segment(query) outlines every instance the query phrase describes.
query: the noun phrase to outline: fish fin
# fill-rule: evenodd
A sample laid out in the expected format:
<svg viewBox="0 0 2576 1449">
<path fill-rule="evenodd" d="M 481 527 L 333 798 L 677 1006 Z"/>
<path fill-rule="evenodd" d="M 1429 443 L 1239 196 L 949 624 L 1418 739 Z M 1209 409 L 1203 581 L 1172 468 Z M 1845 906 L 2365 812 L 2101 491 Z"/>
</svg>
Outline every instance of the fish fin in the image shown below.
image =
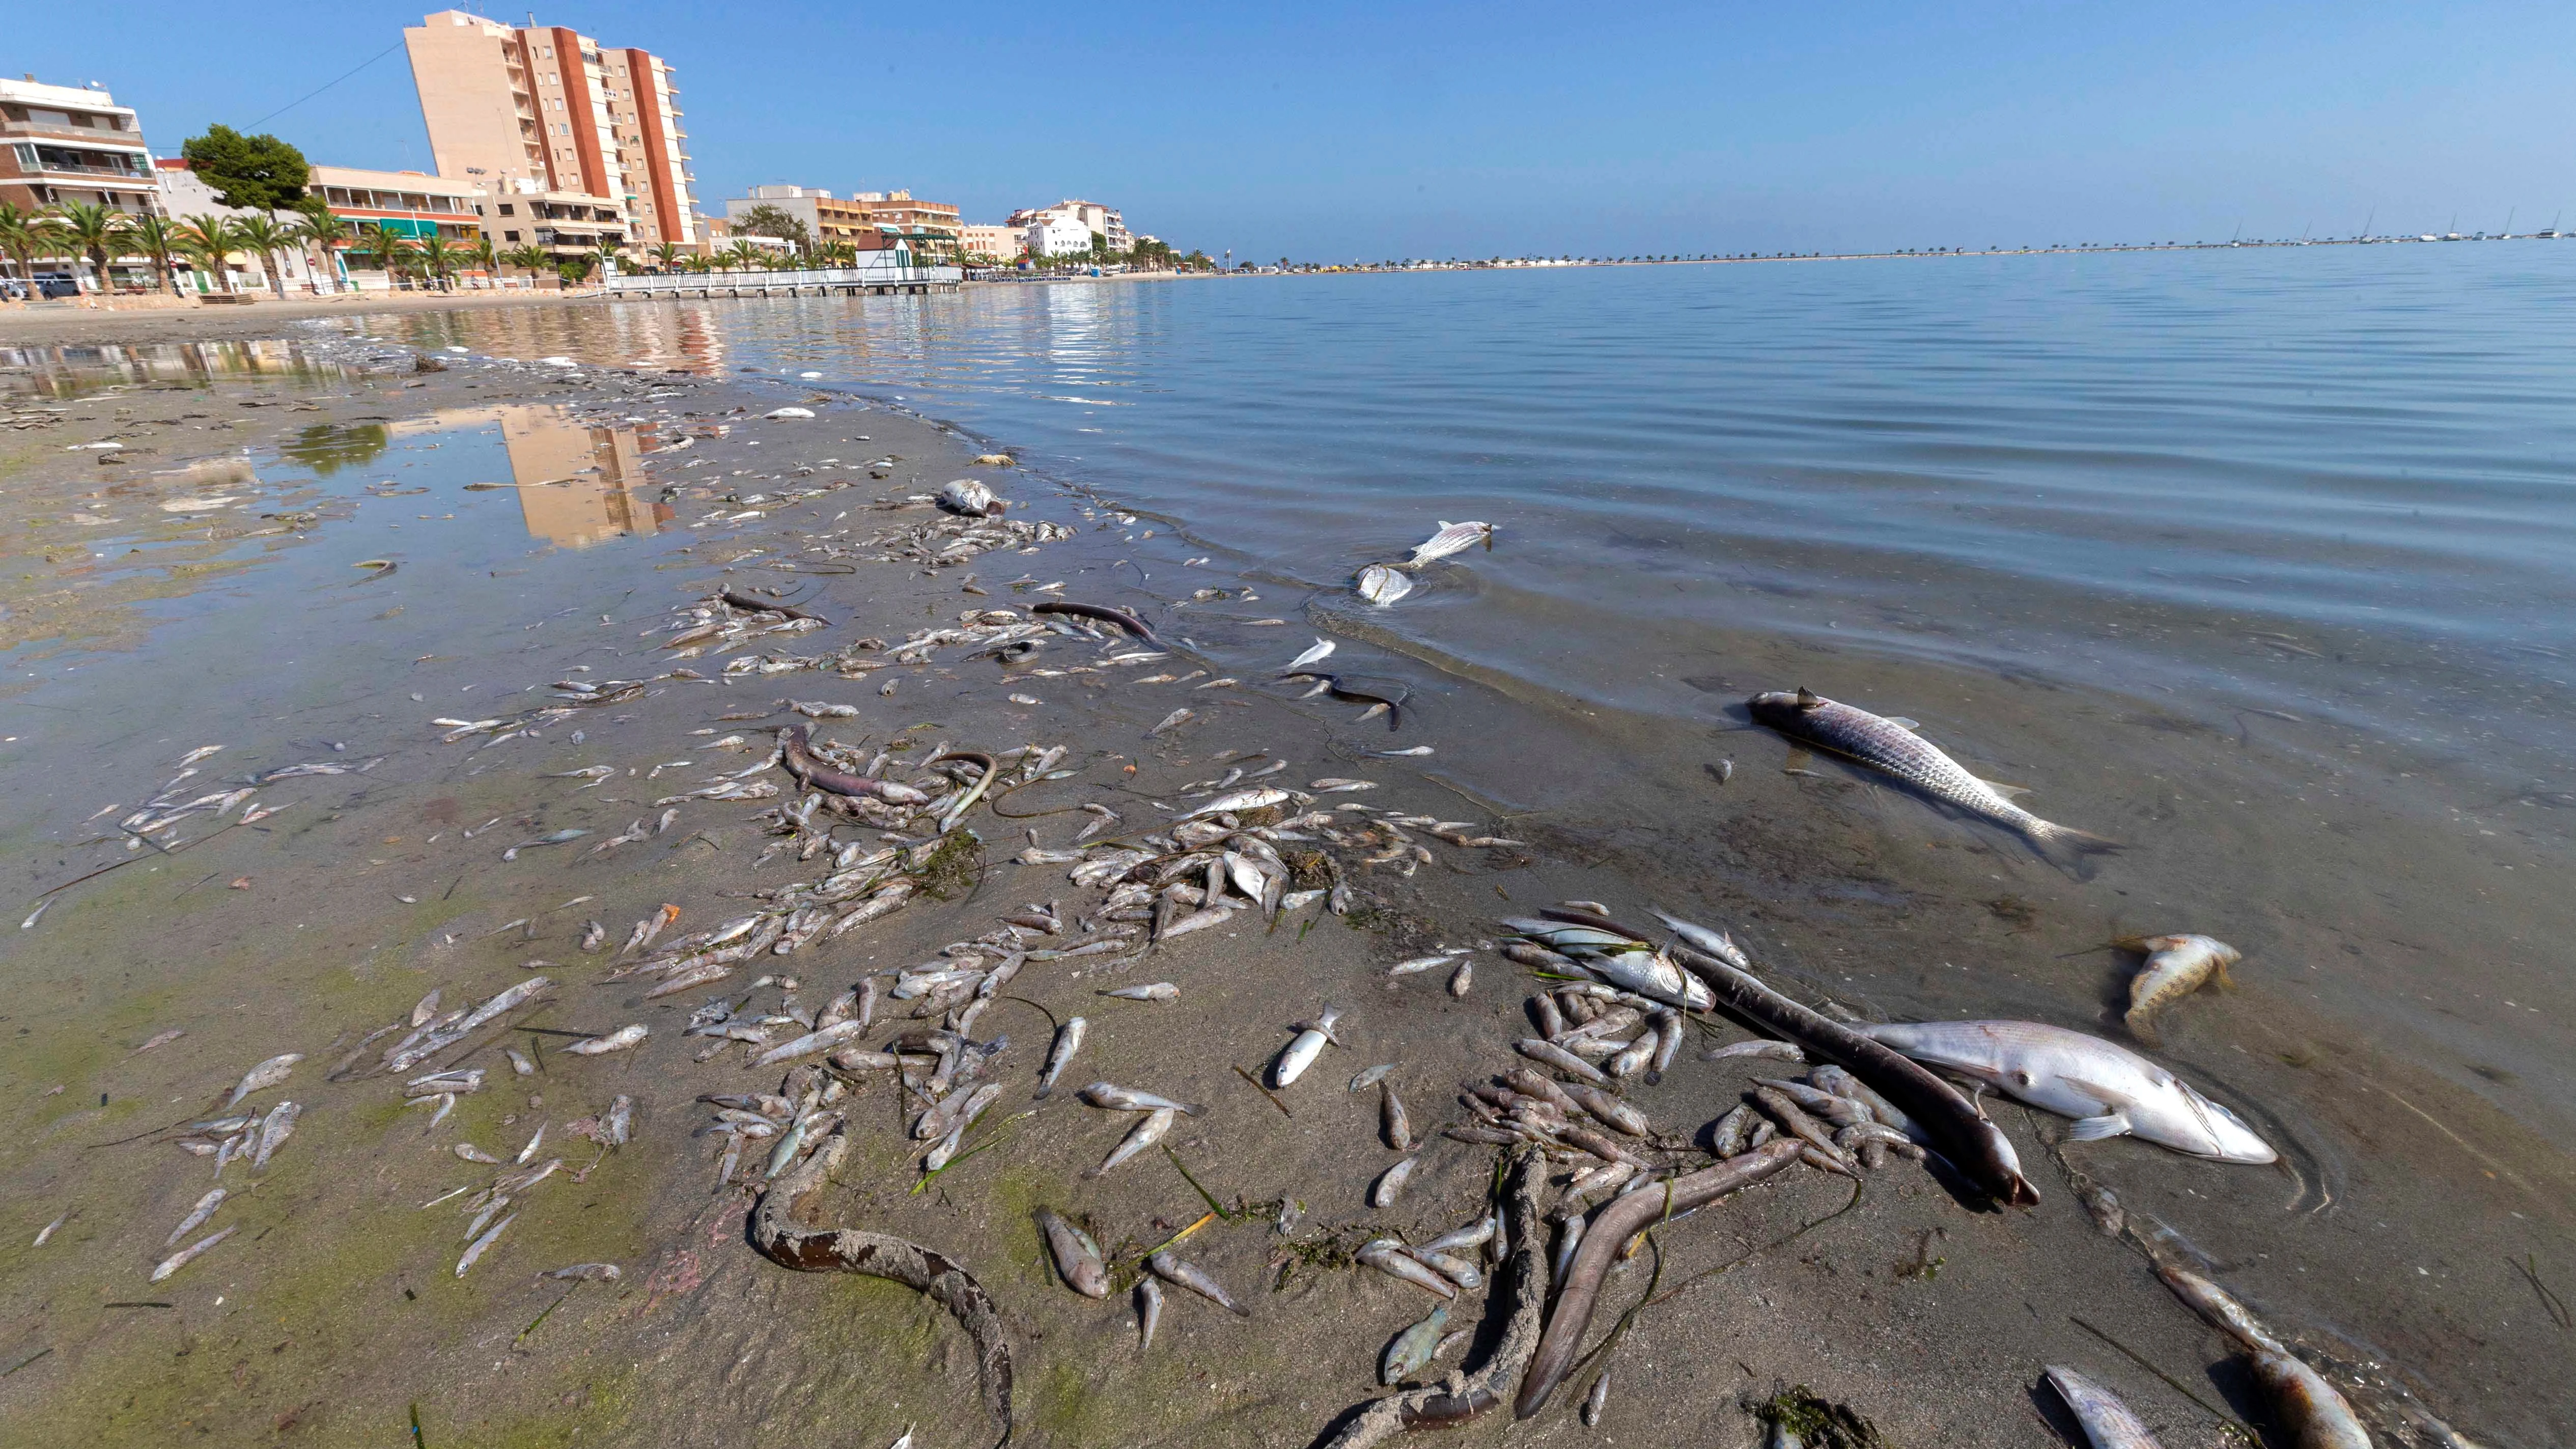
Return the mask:
<svg viewBox="0 0 2576 1449">
<path fill-rule="evenodd" d="M 1922 727 L 1920 722 L 1907 717 L 1895 716 L 1882 717 L 1889 723 L 1911 732 L 1919 732 Z"/>
<path fill-rule="evenodd" d="M 1796 692 L 1796 703 L 1801 710 L 1809 710 L 1819 707 L 1823 702 L 1821 698 L 1802 685 Z"/>
<path fill-rule="evenodd" d="M 2015 799 L 2036 793 L 2033 787 L 1985 779 L 1978 782 L 2008 800 Z M 1906 721 L 1893 721 L 1912 728 L 1911 723 Z"/>
<path fill-rule="evenodd" d="M 2078 1119 L 2072 1123 L 2071 1136 L 2075 1141 L 2094 1141 L 2125 1134 L 2131 1130 L 2131 1125 L 2124 1111 Z"/>
<path fill-rule="evenodd" d="M 2215 965 L 2212 978 L 2220 988 L 2226 990 L 2235 990 L 2237 985 L 2232 976 L 2229 964 L 2221 958 Z"/>
</svg>

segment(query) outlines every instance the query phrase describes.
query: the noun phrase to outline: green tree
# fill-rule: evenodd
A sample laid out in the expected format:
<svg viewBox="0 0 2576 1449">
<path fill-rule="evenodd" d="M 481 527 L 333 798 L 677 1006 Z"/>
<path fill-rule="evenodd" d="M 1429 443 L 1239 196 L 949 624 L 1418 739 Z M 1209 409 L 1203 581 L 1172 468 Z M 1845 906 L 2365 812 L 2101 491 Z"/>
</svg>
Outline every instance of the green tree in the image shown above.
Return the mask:
<svg viewBox="0 0 2576 1449">
<path fill-rule="evenodd" d="M 382 424 L 317 424 L 303 428 L 296 438 L 279 444 L 280 455 L 326 477 L 345 467 L 359 466 L 371 461 L 387 449 L 390 431 Z"/>
<path fill-rule="evenodd" d="M 419 238 L 415 249 L 420 265 L 442 291 L 452 291 L 452 275 L 470 257 L 469 251 L 451 238 L 432 232 Z"/>
<path fill-rule="evenodd" d="M 176 256 L 184 250 L 184 232 L 178 224 L 161 215 L 149 214 L 136 218 L 129 229 L 133 247 L 150 261 L 161 287 L 174 295 L 178 294 L 174 264 Z"/>
<path fill-rule="evenodd" d="M 508 265 L 522 269 L 533 277 L 550 267 L 552 258 L 544 248 L 533 244 L 523 244 L 503 254 L 499 259 Z"/>
<path fill-rule="evenodd" d="M 183 144 L 182 155 L 226 207 L 266 212 L 293 208 L 302 199 L 311 169 L 300 149 L 272 135 L 245 136 L 219 123 Z"/>
<path fill-rule="evenodd" d="M 738 218 L 733 221 L 731 230 L 738 235 L 762 235 L 789 241 L 800 253 L 813 246 L 813 237 L 803 220 L 770 203 L 760 203 L 749 208 Z"/>
<path fill-rule="evenodd" d="M 555 264 L 558 275 L 568 284 L 578 284 L 587 279 L 594 266 L 594 258 L 588 254 L 576 254 L 559 260 Z"/>
<path fill-rule="evenodd" d="M 230 254 L 242 249 L 232 220 L 218 215 L 202 214 L 186 218 L 180 230 L 180 244 L 185 254 L 211 276 L 225 294 L 233 292 L 227 261 Z"/>
<path fill-rule="evenodd" d="M 659 270 L 666 273 L 676 269 L 679 258 L 685 253 L 681 245 L 670 241 L 661 241 L 650 248 L 650 254 Z"/>
<path fill-rule="evenodd" d="M 112 255 L 121 254 L 131 219 L 126 213 L 102 203 L 59 203 L 52 209 L 54 223 L 63 241 L 90 260 L 100 295 L 108 295 L 113 289 L 110 266 Z"/>
<path fill-rule="evenodd" d="M 0 250 L 16 262 L 21 275 L 29 284 L 28 298 L 33 299 L 33 259 L 38 252 L 52 245 L 53 229 L 50 220 L 40 215 L 23 211 L 12 203 L 0 202 Z"/>
<path fill-rule="evenodd" d="M 290 229 L 297 243 L 319 250 L 320 270 L 329 280 L 334 294 L 342 290 L 336 254 L 351 245 L 355 238 L 355 228 L 345 219 L 333 214 L 317 198 L 307 197 L 307 204 L 298 208 L 303 218 Z"/>
<path fill-rule="evenodd" d="M 295 241 L 291 231 L 265 212 L 259 212 L 233 223 L 239 249 L 257 254 L 276 298 L 282 301 L 286 296 L 283 271 L 279 263 L 279 254 L 294 247 Z"/>
</svg>

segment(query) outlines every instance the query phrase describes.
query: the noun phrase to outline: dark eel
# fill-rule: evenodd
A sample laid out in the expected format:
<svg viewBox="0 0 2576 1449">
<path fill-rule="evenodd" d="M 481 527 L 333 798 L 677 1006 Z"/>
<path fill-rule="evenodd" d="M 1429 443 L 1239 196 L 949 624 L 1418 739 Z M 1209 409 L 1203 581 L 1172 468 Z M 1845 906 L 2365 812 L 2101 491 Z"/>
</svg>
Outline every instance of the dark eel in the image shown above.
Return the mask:
<svg viewBox="0 0 2576 1449">
<path fill-rule="evenodd" d="M 1553 1310 L 1514 1402 L 1515 1418 L 1526 1419 L 1537 1413 L 1572 1370 L 1597 1304 L 1608 1270 L 1631 1237 L 1665 1217 L 1689 1211 L 1776 1174 L 1799 1160 L 1803 1145 L 1794 1138 L 1784 1138 L 1670 1182 L 1667 1190 L 1643 1189 L 1615 1199 L 1598 1210 L 1577 1247 Z"/>
<path fill-rule="evenodd" d="M 809 752 L 810 726 L 799 724 L 782 729 L 779 734 L 783 765 L 809 787 L 844 796 L 879 796 L 881 783 L 828 766 Z"/>
<path fill-rule="evenodd" d="M 1157 648 L 1168 650 L 1172 647 L 1161 639 L 1152 628 L 1131 612 L 1119 608 L 1068 601 L 1051 600 L 1034 605 L 1029 612 L 1033 614 L 1058 614 L 1097 620 L 1113 624 L 1137 638 Z"/>
<path fill-rule="evenodd" d="M 1502 1339 L 1480 1368 L 1453 1371 L 1439 1383 L 1374 1401 L 1327 1443 L 1323 1449 L 1366 1449 L 1403 1430 L 1460 1427 L 1502 1403 L 1501 1385 L 1522 1367 L 1538 1344 L 1548 1289 L 1546 1257 L 1541 1245 L 1538 1193 L 1545 1160 L 1534 1150 L 1523 1150 L 1515 1164 L 1509 1222 L 1518 1239 L 1505 1267 L 1513 1281 L 1510 1316 Z"/>
<path fill-rule="evenodd" d="M 776 601 L 765 601 L 728 589 L 720 592 L 718 596 L 721 601 L 737 609 L 754 612 L 776 613 L 790 618 L 811 620 L 828 627 L 831 621 L 796 606 Z"/>
<path fill-rule="evenodd" d="M 1382 704 L 1387 707 L 1389 732 L 1399 730 L 1404 705 L 1410 698 L 1410 688 L 1400 683 L 1360 677 L 1301 670 L 1280 675 L 1282 679 L 1311 679 L 1321 681 L 1336 699 Z"/>
<path fill-rule="evenodd" d="M 1811 1055 L 1840 1064 L 1928 1130 L 1945 1159 L 1982 1191 L 2004 1205 L 2033 1206 L 2040 1197 L 2021 1173 L 2011 1142 L 1960 1093 L 1916 1062 L 1825 1017 L 1728 964 L 1677 941 L 1667 948 L 1673 959 L 1706 983 L 1722 1008 L 1781 1039 L 1796 1042 Z M 1621 923 L 1589 911 L 1554 907 L 1540 910 L 1542 917 L 1612 931 L 1643 941 L 1652 939 Z"/>
<path fill-rule="evenodd" d="M 1011 1403 L 1013 1367 L 1009 1340 L 997 1308 L 982 1286 L 961 1266 L 940 1253 L 900 1238 L 856 1228 L 816 1229 L 803 1227 L 792 1218 L 798 1202 L 824 1182 L 848 1149 L 846 1127 L 836 1127 L 804 1164 L 771 1186 L 752 1209 L 749 1226 L 752 1243 L 766 1258 L 797 1271 L 841 1271 L 886 1278 L 924 1293 L 952 1314 L 976 1345 L 981 1397 L 1002 1431 L 993 1449 L 1009 1444 L 1013 1430 Z"/>
</svg>

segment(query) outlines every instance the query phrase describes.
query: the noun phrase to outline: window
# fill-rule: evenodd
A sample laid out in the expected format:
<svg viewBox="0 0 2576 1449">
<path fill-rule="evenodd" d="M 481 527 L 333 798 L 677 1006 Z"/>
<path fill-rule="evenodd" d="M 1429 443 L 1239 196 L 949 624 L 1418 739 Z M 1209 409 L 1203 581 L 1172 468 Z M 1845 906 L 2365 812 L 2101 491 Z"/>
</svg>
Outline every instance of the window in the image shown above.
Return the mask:
<svg viewBox="0 0 2576 1449">
<path fill-rule="evenodd" d="M 515 215 L 513 203 L 500 203 L 497 210 L 501 216 L 511 216 Z"/>
<path fill-rule="evenodd" d="M 516 242 L 521 239 L 519 231 L 514 230 L 504 231 L 504 237 L 505 241 Z"/>
</svg>

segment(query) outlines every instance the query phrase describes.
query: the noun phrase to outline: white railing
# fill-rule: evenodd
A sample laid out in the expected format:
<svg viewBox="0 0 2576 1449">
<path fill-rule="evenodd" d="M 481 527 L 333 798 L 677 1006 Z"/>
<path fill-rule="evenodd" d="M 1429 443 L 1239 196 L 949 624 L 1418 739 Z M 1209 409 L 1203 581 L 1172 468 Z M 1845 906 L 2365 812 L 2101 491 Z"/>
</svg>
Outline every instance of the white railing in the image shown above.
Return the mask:
<svg viewBox="0 0 2576 1449">
<path fill-rule="evenodd" d="M 609 295 L 694 294 L 709 291 L 756 291 L 956 285 L 962 280 L 962 270 L 957 266 L 888 264 L 795 270 L 747 270 L 728 272 L 653 274 L 624 274 L 604 280 L 603 289 Z"/>
</svg>

